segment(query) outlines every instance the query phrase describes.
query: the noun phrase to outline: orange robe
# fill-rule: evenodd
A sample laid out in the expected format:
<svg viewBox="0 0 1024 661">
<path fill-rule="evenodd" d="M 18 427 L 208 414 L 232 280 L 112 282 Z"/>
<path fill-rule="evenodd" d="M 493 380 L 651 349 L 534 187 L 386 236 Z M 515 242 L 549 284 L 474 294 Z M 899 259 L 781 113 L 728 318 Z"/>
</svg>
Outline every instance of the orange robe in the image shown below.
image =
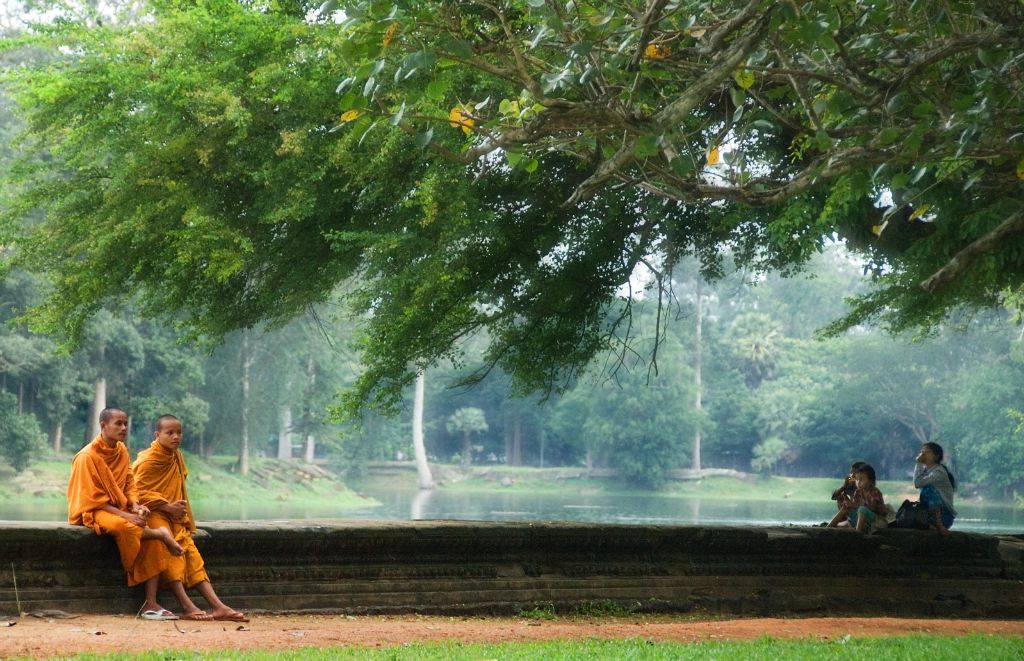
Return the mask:
<svg viewBox="0 0 1024 661">
<path fill-rule="evenodd" d="M 99 509 L 108 504 L 126 512 L 130 502 L 138 502 L 138 495 L 131 468 L 127 449 L 121 442 L 111 449 L 99 435 L 74 456 L 67 495 L 69 504 L 68 517 L 69 524 L 90 527 L 98 534 L 109 534 L 115 538 L 122 563 L 125 569 L 129 586 L 137 585 L 162 572 L 172 555 L 161 540 L 142 540 L 143 529 L 121 516 Z"/>
<path fill-rule="evenodd" d="M 171 557 L 167 567 L 161 574 L 161 584 L 166 586 L 169 582 L 180 581 L 188 588 L 209 579 L 204 567 L 204 562 L 191 536 L 196 529 L 195 521 L 188 498 L 185 480 L 188 474 L 181 450 L 169 450 L 154 440 L 149 448 L 139 453 L 133 466 L 140 502 L 153 510 L 147 523 L 151 527 L 166 526 L 185 551 L 181 556 Z M 157 511 L 156 507 L 178 500 L 186 500 L 186 513 L 177 521 L 165 512 Z"/>
</svg>

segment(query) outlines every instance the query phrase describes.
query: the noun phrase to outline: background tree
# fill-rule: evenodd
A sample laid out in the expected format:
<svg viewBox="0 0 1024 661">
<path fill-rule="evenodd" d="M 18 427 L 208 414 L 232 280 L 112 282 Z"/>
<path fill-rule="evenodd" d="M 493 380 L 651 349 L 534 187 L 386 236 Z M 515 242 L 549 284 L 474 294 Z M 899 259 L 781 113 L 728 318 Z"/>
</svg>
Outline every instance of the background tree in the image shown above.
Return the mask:
<svg viewBox="0 0 1024 661">
<path fill-rule="evenodd" d="M 461 463 L 464 470 L 469 468 L 472 461 L 472 454 L 473 450 L 471 439 L 473 433 L 488 431 L 488 424 L 483 410 L 475 407 L 465 407 L 457 410 L 447 419 L 446 426 L 449 433 L 462 433 L 462 451 Z"/>
<path fill-rule="evenodd" d="M 369 315 L 362 373 L 347 402 L 350 413 L 363 405 L 394 406 L 419 369 L 459 352 L 459 340 L 487 328 L 485 362 L 514 376 L 518 390 L 567 388 L 586 362 L 628 337 L 628 318 L 615 303 L 644 261 L 667 277 L 685 254 L 696 253 L 708 278 L 723 274 L 728 258 L 753 271 L 798 269 L 835 235 L 863 253 L 880 283 L 834 331 L 876 317 L 895 329 L 936 324 L 956 305 L 994 305 L 1020 285 L 1024 265 L 1010 240 L 1023 226 L 1020 195 L 1020 6 L 1000 3 L 896 3 L 866 7 L 821 2 L 727 2 L 711 10 L 701 3 L 583 2 L 570 11 L 555 2 L 340 3 L 348 18 L 339 26 L 297 4 L 260 8 L 219 0 L 192 5 L 156 2 L 151 20 L 128 27 L 62 25 L 45 36 L 69 54 L 56 66 L 19 72 L 11 79 L 34 146 L 51 152 L 45 168 L 19 168 L 11 182 L 25 187 L 4 216 L 12 223 L 39 209 L 47 219 L 19 241 L 19 258 L 42 269 L 58 264 L 53 296 L 34 315 L 36 326 L 77 336 L 97 305 L 137 291 L 147 315 L 183 313 L 186 329 L 215 337 L 266 320 L 283 323 L 356 272 L 364 276 L 354 302 Z"/>
</svg>

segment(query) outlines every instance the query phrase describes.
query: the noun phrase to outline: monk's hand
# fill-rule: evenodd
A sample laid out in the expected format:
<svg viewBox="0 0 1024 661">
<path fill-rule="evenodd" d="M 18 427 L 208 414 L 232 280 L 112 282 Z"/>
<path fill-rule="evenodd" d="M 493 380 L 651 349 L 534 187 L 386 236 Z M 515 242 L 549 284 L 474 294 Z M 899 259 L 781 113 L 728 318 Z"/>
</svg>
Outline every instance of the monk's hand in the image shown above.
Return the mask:
<svg viewBox="0 0 1024 661">
<path fill-rule="evenodd" d="M 174 520 L 179 520 L 186 515 L 186 506 L 187 504 L 185 500 L 181 499 L 173 502 L 169 502 L 163 507 L 164 511 L 170 515 Z"/>
<path fill-rule="evenodd" d="M 144 520 L 150 515 L 150 510 L 144 505 L 138 503 L 134 503 L 131 508 L 131 511 L 136 514 Z"/>
<path fill-rule="evenodd" d="M 123 517 L 133 524 L 139 527 L 146 528 L 146 522 L 145 518 L 134 512 L 123 512 Z"/>
</svg>

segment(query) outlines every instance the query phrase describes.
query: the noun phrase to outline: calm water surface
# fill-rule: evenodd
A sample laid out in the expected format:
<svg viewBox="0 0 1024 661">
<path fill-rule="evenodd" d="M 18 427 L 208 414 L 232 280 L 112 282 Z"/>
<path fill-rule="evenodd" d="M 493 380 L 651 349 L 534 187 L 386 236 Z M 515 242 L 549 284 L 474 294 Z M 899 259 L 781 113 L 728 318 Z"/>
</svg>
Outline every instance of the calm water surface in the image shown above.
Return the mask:
<svg viewBox="0 0 1024 661">
<path fill-rule="evenodd" d="M 787 525 L 814 525 L 830 519 L 833 513 L 831 500 L 817 503 L 783 501 L 769 502 L 651 496 L 553 495 L 463 493 L 446 491 L 366 491 L 362 493 L 379 501 L 379 506 L 355 509 L 340 509 L 329 504 L 318 505 L 288 503 L 254 506 L 246 503 L 196 502 L 194 508 L 199 521 L 223 520 L 312 519 L 336 518 L 341 519 L 416 520 L 445 519 L 499 521 L 569 521 L 626 524 L 680 524 L 772 526 Z M 956 530 L 996 533 L 1024 533 L 1024 509 L 997 505 L 984 506 L 959 504 Z M 14 520 L 61 521 L 66 518 L 66 505 L 62 500 L 48 504 L 0 504 L 0 519 Z"/>
</svg>

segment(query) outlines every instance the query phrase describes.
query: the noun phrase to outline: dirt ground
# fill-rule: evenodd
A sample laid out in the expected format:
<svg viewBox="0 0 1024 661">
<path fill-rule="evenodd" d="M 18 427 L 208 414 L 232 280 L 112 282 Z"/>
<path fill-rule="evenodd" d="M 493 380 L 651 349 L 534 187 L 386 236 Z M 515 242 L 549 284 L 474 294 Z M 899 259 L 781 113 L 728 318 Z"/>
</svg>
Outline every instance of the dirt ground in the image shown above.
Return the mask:
<svg viewBox="0 0 1024 661">
<path fill-rule="evenodd" d="M 591 638 L 620 638 L 639 637 L 665 641 L 744 640 L 766 635 L 789 639 L 835 639 L 846 635 L 859 636 L 904 635 L 910 633 L 938 633 L 954 635 L 973 633 L 1024 636 L 1024 621 L 989 621 L 882 618 L 813 618 L 791 619 L 760 618 L 700 621 L 678 616 L 639 616 L 615 618 L 537 620 L 517 618 L 415 616 L 255 615 L 249 623 L 173 621 L 153 622 L 126 616 L 86 616 L 62 619 L 40 617 L 0 618 L 0 658 L 27 657 L 40 659 L 86 652 L 101 653 L 165 649 L 212 650 L 252 649 L 277 650 L 314 646 L 391 646 L 409 642 L 443 641 L 488 642 Z"/>
</svg>

